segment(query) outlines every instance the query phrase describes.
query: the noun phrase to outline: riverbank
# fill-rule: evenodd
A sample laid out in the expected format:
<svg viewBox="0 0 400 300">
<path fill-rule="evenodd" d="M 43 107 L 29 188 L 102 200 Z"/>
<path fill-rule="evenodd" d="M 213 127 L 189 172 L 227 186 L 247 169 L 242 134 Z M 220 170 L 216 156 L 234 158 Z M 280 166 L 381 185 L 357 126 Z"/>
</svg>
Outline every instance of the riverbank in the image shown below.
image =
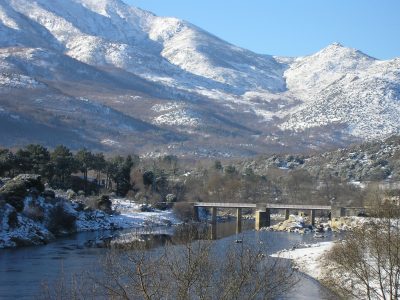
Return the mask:
<svg viewBox="0 0 400 300">
<path fill-rule="evenodd" d="M 300 271 L 312 277 L 317 280 L 323 280 L 323 268 L 324 256 L 327 252 L 331 250 L 334 244 L 333 240 L 328 242 L 322 242 L 314 244 L 304 244 L 301 248 L 286 250 L 279 251 L 271 255 L 271 257 L 275 257 L 292 260 L 295 267 Z"/>
<path fill-rule="evenodd" d="M 121 199 L 119 198 L 111 199 L 111 213 L 107 213 L 101 210 L 87 209 L 83 208 L 80 203 L 55 196 L 51 201 L 40 196 L 36 197 L 29 196 L 24 199 L 23 203 L 24 207 L 20 212 L 16 211 L 11 205 L 5 205 L 0 219 L 0 249 L 5 248 L 12 248 L 24 246 L 42 245 L 50 242 L 58 236 L 66 236 L 75 233 L 90 231 L 111 230 L 163 227 L 168 227 L 182 223 L 171 210 L 162 211 L 157 209 L 147 208 L 143 212 L 143 206 L 128 199 Z M 71 224 L 70 228 L 62 228 L 58 235 L 52 232 L 51 219 L 54 212 L 57 207 L 62 207 L 62 215 L 54 217 L 67 218 L 71 220 Z M 36 214 L 31 214 L 34 207 Z M 37 211 L 41 213 L 40 217 L 37 216 Z"/>
<path fill-rule="evenodd" d="M 26 247 L 0 250 L 0 299 L 32 299 L 37 296 L 43 283 L 56 284 L 62 279 L 68 279 L 86 272 L 96 272 L 101 268 L 103 260 L 109 251 L 107 248 L 85 246 L 88 240 L 95 241 L 113 232 L 107 231 L 88 231 L 57 239 L 46 245 L 34 247 Z M 291 249 L 300 245 L 313 243 L 317 241 L 312 235 L 303 235 L 290 233 L 259 231 L 254 230 L 254 224 L 250 221 L 243 223 L 243 231 L 240 235 L 243 244 L 236 244 L 238 237 L 235 233 L 236 229 L 236 220 L 218 224 L 218 240 L 212 241 L 213 248 L 216 254 L 221 256 L 221 261 L 227 250 L 232 247 L 240 247 L 244 244 L 248 246 L 265 251 L 266 255 L 285 249 Z M 329 292 L 316 281 L 306 276 L 300 276 L 300 282 L 288 294 L 285 299 L 329 299 L 324 296 Z M 150 248 L 144 251 L 159 251 L 155 249 L 164 244 L 159 240 L 159 234 L 168 234 L 171 238 L 169 244 L 179 248 L 181 238 L 175 233 L 179 227 L 173 226 L 169 227 L 165 226 L 161 228 L 149 228 L 148 237 L 152 238 L 151 231 L 156 235 L 154 241 L 156 248 Z M 118 234 L 137 234 L 136 230 L 129 230 L 119 231 Z M 329 235 L 325 238 L 329 240 L 333 237 Z M 44 270 L 42 266 L 47 266 Z"/>
</svg>

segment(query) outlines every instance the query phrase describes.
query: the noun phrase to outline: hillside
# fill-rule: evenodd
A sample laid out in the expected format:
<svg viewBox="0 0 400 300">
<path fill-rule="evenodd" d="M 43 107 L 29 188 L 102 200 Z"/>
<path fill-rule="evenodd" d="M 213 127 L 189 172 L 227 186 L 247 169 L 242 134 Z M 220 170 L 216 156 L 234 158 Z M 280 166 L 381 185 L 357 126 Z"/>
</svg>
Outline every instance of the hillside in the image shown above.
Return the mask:
<svg viewBox="0 0 400 300">
<path fill-rule="evenodd" d="M 183 156 L 208 157 L 228 157 L 251 156 L 262 153 L 322 151 L 368 140 L 382 139 L 400 132 L 400 59 L 381 61 L 356 50 L 335 43 L 310 56 L 295 58 L 288 58 L 254 53 L 226 42 L 194 25 L 180 19 L 160 17 L 117 0 L 73 0 L 53 1 L 3 0 L 0 6 L 0 144 L 8 147 L 37 142 L 52 146 L 62 143 L 76 149 L 83 146 L 109 152 L 135 152 L 147 156 L 171 153 Z"/>
</svg>

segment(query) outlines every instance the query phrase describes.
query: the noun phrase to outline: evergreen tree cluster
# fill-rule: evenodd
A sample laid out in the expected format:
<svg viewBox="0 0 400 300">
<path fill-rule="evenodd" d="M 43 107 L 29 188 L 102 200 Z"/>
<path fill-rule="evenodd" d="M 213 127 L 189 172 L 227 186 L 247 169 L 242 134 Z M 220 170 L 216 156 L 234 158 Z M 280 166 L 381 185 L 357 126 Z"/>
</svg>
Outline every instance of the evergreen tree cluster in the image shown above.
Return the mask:
<svg viewBox="0 0 400 300">
<path fill-rule="evenodd" d="M 115 187 L 116 194 L 124 197 L 131 187 L 131 170 L 134 165 L 138 163 L 139 157 L 129 155 L 126 157 L 119 156 L 106 158 L 103 153 L 94 153 L 84 148 L 74 153 L 69 149 L 62 145 L 58 146 L 51 151 L 40 145 L 32 144 L 13 152 L 10 149 L 0 148 L 0 177 L 14 177 L 20 174 L 36 174 L 41 175 L 42 179 L 54 188 L 65 189 L 71 188 L 83 190 L 86 195 L 98 190 L 101 187 L 111 190 Z M 89 179 L 89 171 L 95 178 Z"/>
</svg>

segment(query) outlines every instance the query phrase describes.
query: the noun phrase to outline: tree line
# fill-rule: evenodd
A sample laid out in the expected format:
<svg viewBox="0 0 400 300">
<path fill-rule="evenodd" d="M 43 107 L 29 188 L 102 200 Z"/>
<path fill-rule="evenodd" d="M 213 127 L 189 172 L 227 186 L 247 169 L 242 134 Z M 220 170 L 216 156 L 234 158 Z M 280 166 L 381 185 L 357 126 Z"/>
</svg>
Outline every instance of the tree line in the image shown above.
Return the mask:
<svg viewBox="0 0 400 300">
<path fill-rule="evenodd" d="M 139 202 L 152 204 L 163 202 L 202 202 L 249 202 L 256 203 L 267 202 L 271 203 L 336 204 L 347 206 L 361 206 L 368 202 L 372 202 L 370 189 L 362 189 L 358 186 L 350 184 L 338 176 L 334 176 L 329 172 L 319 172 L 318 176 L 311 174 L 306 168 L 288 169 L 268 166 L 261 172 L 254 167 L 248 165 L 244 167 L 240 162 L 227 162 L 204 160 L 191 161 L 180 159 L 173 155 L 167 155 L 156 158 L 141 158 L 137 155 L 115 156 L 92 152 L 86 148 L 74 152 L 64 146 L 58 146 L 51 150 L 39 145 L 32 144 L 18 150 L 0 149 L 0 177 L 13 177 L 19 174 L 32 173 L 41 175 L 44 182 L 54 189 L 72 189 L 76 191 L 84 191 L 86 195 L 113 191 L 119 196 L 128 196 Z"/>
<path fill-rule="evenodd" d="M 114 189 L 118 195 L 123 196 L 128 192 L 131 187 L 131 169 L 137 162 L 139 158 L 135 155 L 129 155 L 125 157 L 117 156 L 106 158 L 103 153 L 93 153 L 87 149 L 83 148 L 74 153 L 68 148 L 62 145 L 55 147 L 52 151 L 41 145 L 35 144 L 31 144 L 14 152 L 9 149 L 0 149 L 0 177 L 14 177 L 20 174 L 37 174 L 41 175 L 43 180 L 49 184 L 52 188 L 66 189 L 75 187 L 82 190 L 87 194 L 99 189 L 100 186 L 107 189 Z M 89 180 L 89 171 L 95 177 Z"/>
</svg>

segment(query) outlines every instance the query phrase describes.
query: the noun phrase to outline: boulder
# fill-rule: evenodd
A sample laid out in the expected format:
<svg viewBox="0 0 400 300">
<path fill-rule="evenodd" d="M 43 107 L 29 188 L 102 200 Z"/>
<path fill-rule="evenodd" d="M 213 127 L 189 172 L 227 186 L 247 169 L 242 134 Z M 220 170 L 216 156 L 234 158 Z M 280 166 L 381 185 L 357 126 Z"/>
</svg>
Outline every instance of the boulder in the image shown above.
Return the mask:
<svg viewBox="0 0 400 300">
<path fill-rule="evenodd" d="M 143 212 L 154 212 L 154 207 L 153 209 L 150 205 L 146 204 L 141 204 L 139 207 L 140 211 Z"/>
<path fill-rule="evenodd" d="M 66 195 L 67 199 L 71 200 L 76 198 L 77 196 L 77 195 L 73 190 L 69 189 L 66 191 Z"/>
<path fill-rule="evenodd" d="M 4 184 L 0 189 L 0 198 L 4 199 L 8 203 L 17 209 L 18 212 L 22 211 L 24 207 L 24 203 L 23 202 L 25 197 L 31 194 L 36 196 L 44 191 L 44 185 L 42 184 L 40 175 L 28 174 L 21 174 L 9 181 Z"/>
</svg>

